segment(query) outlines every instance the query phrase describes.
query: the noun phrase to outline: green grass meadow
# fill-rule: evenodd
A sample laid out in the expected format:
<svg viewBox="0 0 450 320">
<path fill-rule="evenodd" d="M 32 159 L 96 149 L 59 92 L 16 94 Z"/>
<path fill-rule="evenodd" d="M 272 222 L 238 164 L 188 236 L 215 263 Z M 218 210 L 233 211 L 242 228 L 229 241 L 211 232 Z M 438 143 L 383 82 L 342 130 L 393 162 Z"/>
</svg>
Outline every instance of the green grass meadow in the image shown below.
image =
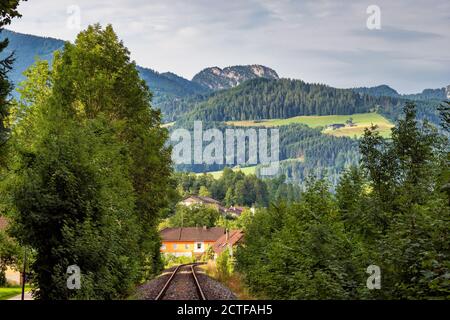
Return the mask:
<svg viewBox="0 0 450 320">
<path fill-rule="evenodd" d="M 361 114 L 343 115 L 311 116 L 300 116 L 284 119 L 260 120 L 238 121 L 230 121 L 226 124 L 237 126 L 258 126 L 271 127 L 288 125 L 293 124 L 304 124 L 312 128 L 325 127 L 331 124 L 344 124 L 348 119 L 352 118 L 355 127 L 347 127 L 334 130 L 328 129 L 324 129 L 324 133 L 336 136 L 359 137 L 364 133 L 364 129 L 371 126 L 373 124 L 377 125 L 382 136 L 386 137 L 390 136 L 390 131 L 393 125 L 388 119 L 377 113 L 359 113 Z"/>
</svg>

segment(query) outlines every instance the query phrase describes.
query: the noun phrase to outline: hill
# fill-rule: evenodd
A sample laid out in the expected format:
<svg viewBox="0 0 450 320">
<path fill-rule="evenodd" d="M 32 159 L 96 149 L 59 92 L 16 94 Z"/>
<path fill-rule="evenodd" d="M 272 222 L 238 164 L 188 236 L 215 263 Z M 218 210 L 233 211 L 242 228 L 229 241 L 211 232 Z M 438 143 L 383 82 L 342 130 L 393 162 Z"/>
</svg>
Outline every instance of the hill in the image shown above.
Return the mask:
<svg viewBox="0 0 450 320">
<path fill-rule="evenodd" d="M 4 30 L 0 35 L 0 40 L 8 38 L 10 43 L 6 50 L 2 53 L 2 57 L 6 56 L 14 52 L 15 56 L 14 68 L 9 75 L 10 80 L 16 85 L 24 80 L 23 72 L 33 64 L 37 58 L 51 62 L 53 58 L 53 53 L 57 50 L 63 50 L 65 42 L 57 39 L 18 33 L 8 30 Z M 196 83 L 183 78 L 172 73 L 160 73 L 151 69 L 137 66 L 138 71 L 140 72 L 141 78 L 145 81 L 152 91 L 154 95 L 154 101 L 156 108 L 162 100 L 169 98 L 179 98 L 194 94 L 205 93 L 210 91 Z"/>
<path fill-rule="evenodd" d="M 297 80 L 283 79 L 279 80 L 255 79 L 246 82 L 237 87 L 216 93 L 206 100 L 197 104 L 190 113 L 187 118 L 191 120 L 196 119 L 207 121 L 225 121 L 248 120 L 283 119 L 303 115 L 350 115 L 356 113 L 365 113 L 381 107 L 397 108 L 401 105 L 399 99 L 388 97 L 375 97 L 358 93 L 348 89 L 339 89 L 320 84 L 312 84 Z"/>
</svg>

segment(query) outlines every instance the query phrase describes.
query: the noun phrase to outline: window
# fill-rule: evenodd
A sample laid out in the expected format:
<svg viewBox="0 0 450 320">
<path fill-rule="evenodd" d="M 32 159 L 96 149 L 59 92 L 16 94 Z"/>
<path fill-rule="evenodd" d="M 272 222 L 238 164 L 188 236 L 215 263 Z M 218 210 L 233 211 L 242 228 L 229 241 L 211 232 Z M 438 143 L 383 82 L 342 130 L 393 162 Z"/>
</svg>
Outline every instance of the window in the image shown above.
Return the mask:
<svg viewBox="0 0 450 320">
<path fill-rule="evenodd" d="M 161 250 L 166 250 L 166 246 L 164 243 L 161 247 Z"/>
<path fill-rule="evenodd" d="M 202 247 L 202 243 L 197 243 L 197 249 L 201 249 Z"/>
<path fill-rule="evenodd" d="M 185 249 L 189 249 L 190 247 L 190 245 L 189 244 L 185 244 Z"/>
<path fill-rule="evenodd" d="M 173 244 L 173 249 L 176 250 L 177 248 L 177 244 Z"/>
</svg>

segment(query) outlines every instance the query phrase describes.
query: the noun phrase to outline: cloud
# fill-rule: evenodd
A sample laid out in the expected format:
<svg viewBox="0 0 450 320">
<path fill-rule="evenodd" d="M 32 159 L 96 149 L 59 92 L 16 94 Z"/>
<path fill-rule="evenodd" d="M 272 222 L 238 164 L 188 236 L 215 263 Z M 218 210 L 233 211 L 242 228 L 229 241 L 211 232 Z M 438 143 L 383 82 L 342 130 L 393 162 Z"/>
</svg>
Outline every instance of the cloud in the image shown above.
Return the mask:
<svg viewBox="0 0 450 320">
<path fill-rule="evenodd" d="M 163 72 L 168 71 L 190 78 L 203 68 L 216 65 L 222 67 L 230 65 L 261 63 L 273 68 L 282 76 L 324 83 L 340 87 L 363 86 L 371 84 L 390 83 L 400 92 L 415 92 L 427 87 L 441 87 L 449 83 L 450 22 L 448 18 L 450 3 L 446 0 L 376 0 L 381 9 L 382 30 L 368 30 L 366 26 L 368 2 L 320 0 L 232 0 L 226 1 L 206 0 L 40 0 L 23 2 L 20 7 L 23 18 L 15 21 L 11 29 L 21 32 L 74 40 L 78 31 L 66 28 L 68 5 L 78 5 L 81 10 L 81 28 L 98 21 L 102 24 L 112 23 L 119 36 L 130 50 L 138 64 Z"/>
<path fill-rule="evenodd" d="M 398 42 L 417 41 L 426 40 L 441 39 L 445 37 L 438 33 L 431 32 L 427 32 L 412 30 L 404 29 L 391 26 L 384 26 L 379 30 L 359 29 L 354 31 L 355 35 L 363 37 L 372 37 L 382 39 L 387 41 Z"/>
</svg>

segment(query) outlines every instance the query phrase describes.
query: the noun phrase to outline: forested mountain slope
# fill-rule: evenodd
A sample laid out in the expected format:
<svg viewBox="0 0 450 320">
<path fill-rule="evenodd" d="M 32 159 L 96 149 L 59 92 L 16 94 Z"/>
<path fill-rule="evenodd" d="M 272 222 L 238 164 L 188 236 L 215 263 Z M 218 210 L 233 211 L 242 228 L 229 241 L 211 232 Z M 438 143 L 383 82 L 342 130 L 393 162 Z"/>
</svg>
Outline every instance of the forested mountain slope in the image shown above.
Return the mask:
<svg viewBox="0 0 450 320">
<path fill-rule="evenodd" d="M 376 97 L 359 94 L 351 90 L 334 88 L 321 84 L 310 84 L 300 80 L 283 79 L 279 80 L 255 79 L 246 82 L 235 88 L 219 92 L 203 102 L 199 103 L 189 115 L 189 119 L 199 119 L 207 121 L 256 120 L 260 119 L 287 118 L 302 115 L 325 115 L 348 114 L 368 112 L 375 109 L 379 106 L 383 107 L 400 107 L 400 101 L 395 98 L 387 97 Z"/>
</svg>

